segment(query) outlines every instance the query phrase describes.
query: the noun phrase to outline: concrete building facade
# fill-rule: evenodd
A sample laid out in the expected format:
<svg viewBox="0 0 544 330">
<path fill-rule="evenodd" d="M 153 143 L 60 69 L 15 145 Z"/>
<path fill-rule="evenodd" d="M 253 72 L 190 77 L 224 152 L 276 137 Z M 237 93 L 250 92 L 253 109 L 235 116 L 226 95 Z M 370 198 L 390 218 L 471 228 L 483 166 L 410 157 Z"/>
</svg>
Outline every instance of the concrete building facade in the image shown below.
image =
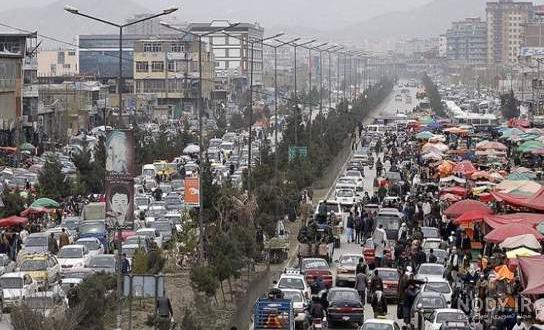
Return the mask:
<svg viewBox="0 0 544 330">
<path fill-rule="evenodd" d="M 60 49 L 58 50 L 40 50 L 37 55 L 38 72 L 37 74 L 39 78 L 56 77 L 73 77 L 79 73 L 79 62 L 76 49 Z"/>
<path fill-rule="evenodd" d="M 466 18 L 465 20 L 453 22 L 451 28 L 447 30 L 446 34 L 447 44 L 447 58 L 450 63 L 462 64 L 466 64 L 470 65 L 475 64 L 485 64 L 487 61 L 487 24 L 479 18 Z"/>
<path fill-rule="evenodd" d="M 488 64 L 504 64 L 508 65 L 517 62 L 519 51 L 524 39 L 524 26 L 528 23 L 532 21 L 534 14 L 533 2 L 515 2 L 512 0 L 499 0 L 495 2 L 488 2 L 486 9 L 487 31 L 487 60 Z"/>
</svg>

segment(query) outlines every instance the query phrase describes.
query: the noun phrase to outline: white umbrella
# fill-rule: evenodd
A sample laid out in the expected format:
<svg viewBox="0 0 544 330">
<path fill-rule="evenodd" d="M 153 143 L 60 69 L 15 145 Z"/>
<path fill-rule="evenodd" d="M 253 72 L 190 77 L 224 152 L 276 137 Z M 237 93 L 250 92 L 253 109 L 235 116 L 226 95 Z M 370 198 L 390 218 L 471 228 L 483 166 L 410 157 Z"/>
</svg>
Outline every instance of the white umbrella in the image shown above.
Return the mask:
<svg viewBox="0 0 544 330">
<path fill-rule="evenodd" d="M 198 153 L 200 149 L 198 145 L 192 144 L 191 144 L 184 148 L 183 153 L 187 154 L 191 154 Z"/>
</svg>

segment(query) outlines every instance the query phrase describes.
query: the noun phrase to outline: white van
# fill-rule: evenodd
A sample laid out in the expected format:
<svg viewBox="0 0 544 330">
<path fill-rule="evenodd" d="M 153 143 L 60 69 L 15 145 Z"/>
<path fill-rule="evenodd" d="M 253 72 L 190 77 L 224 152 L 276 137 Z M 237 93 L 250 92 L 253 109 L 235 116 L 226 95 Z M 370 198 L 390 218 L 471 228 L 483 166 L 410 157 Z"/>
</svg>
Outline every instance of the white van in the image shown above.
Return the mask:
<svg viewBox="0 0 544 330">
<path fill-rule="evenodd" d="M 145 164 L 142 169 L 142 176 L 145 178 L 151 178 L 155 179 L 157 173 L 155 165 L 151 164 Z"/>
</svg>

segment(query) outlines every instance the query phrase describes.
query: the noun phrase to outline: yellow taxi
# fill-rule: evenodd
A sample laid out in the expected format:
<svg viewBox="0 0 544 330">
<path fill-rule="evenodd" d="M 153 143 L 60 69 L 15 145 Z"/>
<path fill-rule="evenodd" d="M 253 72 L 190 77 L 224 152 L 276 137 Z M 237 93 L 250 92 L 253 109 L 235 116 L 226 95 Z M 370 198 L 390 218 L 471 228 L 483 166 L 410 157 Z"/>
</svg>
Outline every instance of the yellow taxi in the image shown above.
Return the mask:
<svg viewBox="0 0 544 330">
<path fill-rule="evenodd" d="M 31 276 L 32 279 L 37 282 L 40 287 L 48 288 L 50 284 L 57 282 L 60 278 L 61 267 L 55 256 L 49 253 L 40 253 L 21 255 L 17 262 L 17 271 L 23 272 Z"/>
</svg>

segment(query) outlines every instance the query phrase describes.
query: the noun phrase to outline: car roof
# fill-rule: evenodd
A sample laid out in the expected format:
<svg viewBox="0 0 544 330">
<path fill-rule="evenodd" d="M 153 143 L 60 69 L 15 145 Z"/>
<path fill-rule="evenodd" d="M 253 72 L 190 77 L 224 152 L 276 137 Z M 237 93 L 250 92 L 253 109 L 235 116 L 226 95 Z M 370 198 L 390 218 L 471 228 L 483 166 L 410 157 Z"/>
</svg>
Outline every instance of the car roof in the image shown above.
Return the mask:
<svg viewBox="0 0 544 330">
<path fill-rule="evenodd" d="M 99 239 L 95 237 L 82 237 L 84 238 L 80 238 L 75 242 L 86 241 L 99 241 Z"/>
<path fill-rule="evenodd" d="M 132 244 L 124 244 L 123 243 L 122 248 L 138 248 L 142 247 L 140 245 L 135 243 L 130 243 Z"/>
<path fill-rule="evenodd" d="M 84 245 L 76 244 L 69 244 L 71 245 L 66 245 L 62 247 L 61 248 L 61 249 L 68 248 L 75 248 L 84 249 L 85 247 Z"/>
<path fill-rule="evenodd" d="M 419 268 L 423 266 L 439 267 L 440 267 L 444 268 L 444 265 L 435 263 L 423 263 L 421 264 L 420 264 Z"/>
<path fill-rule="evenodd" d="M 420 292 L 418 295 L 418 296 L 423 297 L 439 297 L 443 298 L 443 295 L 441 293 L 429 291 L 424 291 L 426 292 Z"/>
<path fill-rule="evenodd" d="M 344 257 L 352 257 L 350 256 L 359 257 L 363 257 L 363 254 L 353 253 L 344 253 L 346 254 L 341 254 L 339 258 Z"/>
<path fill-rule="evenodd" d="M 353 288 L 345 287 L 333 287 L 329 289 L 329 293 L 336 291 L 347 291 L 357 293 L 357 290 Z"/>
<path fill-rule="evenodd" d="M 386 324 L 393 325 L 397 322 L 395 320 L 385 319 L 368 319 L 364 321 L 364 324 L 371 323 Z"/>
<path fill-rule="evenodd" d="M 28 238 L 29 237 L 41 237 L 48 236 L 51 234 L 47 232 L 36 232 L 38 233 L 33 233 L 29 234 Z"/>
<path fill-rule="evenodd" d="M 381 271 L 392 271 L 397 272 L 399 271 L 395 268 L 385 267 L 378 267 L 380 268 L 376 268 L 376 270 Z"/>
</svg>

